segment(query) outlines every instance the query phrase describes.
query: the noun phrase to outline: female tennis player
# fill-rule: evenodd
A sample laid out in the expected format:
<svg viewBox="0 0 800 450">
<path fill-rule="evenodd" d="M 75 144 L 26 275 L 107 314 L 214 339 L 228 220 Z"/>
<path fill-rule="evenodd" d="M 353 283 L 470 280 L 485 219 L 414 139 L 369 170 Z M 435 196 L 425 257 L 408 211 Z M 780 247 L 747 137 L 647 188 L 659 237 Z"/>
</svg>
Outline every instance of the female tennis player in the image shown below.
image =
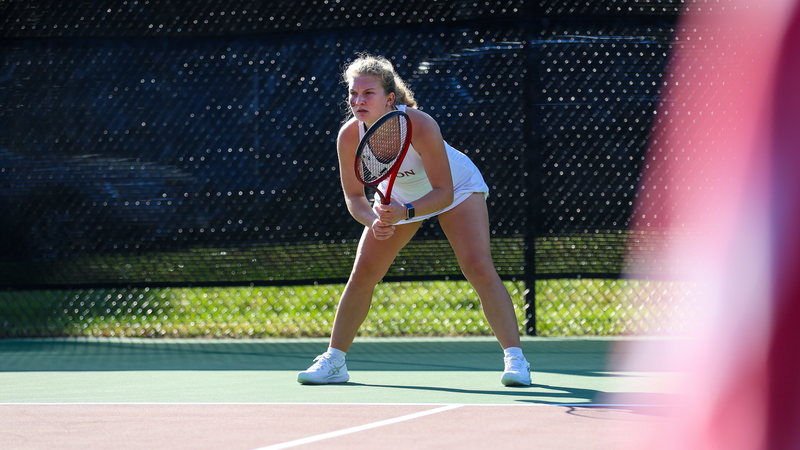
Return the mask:
<svg viewBox="0 0 800 450">
<path fill-rule="evenodd" d="M 298 374 L 298 382 L 305 384 L 345 383 L 349 380 L 345 356 L 370 308 L 374 289 L 387 272 L 397 254 L 412 238 L 424 219 L 436 216 L 455 253 L 462 272 L 478 293 L 485 316 L 504 351 L 505 370 L 500 381 L 507 386 L 531 385 L 530 366 L 521 352 L 519 331 L 512 300 L 494 267 L 490 247 L 490 233 L 487 206 L 488 187 L 477 168 L 468 157 L 445 143 L 435 119 L 417 109 L 413 93 L 396 73 L 391 63 L 384 57 L 363 55 L 347 66 L 342 75 L 349 88 L 350 119 L 340 128 L 337 143 L 342 187 L 349 213 L 364 226 L 352 272 L 340 300 L 333 325 L 328 351 L 317 357 L 309 369 Z M 376 198 L 373 206 L 365 194 L 364 186 L 356 176 L 353 166 L 360 140 L 367 128 L 388 112 L 399 109 L 409 116 L 413 131 L 411 145 L 400 168 L 401 177 L 396 178 L 389 205 L 384 205 Z M 378 187 L 385 193 L 386 185 Z"/>
</svg>

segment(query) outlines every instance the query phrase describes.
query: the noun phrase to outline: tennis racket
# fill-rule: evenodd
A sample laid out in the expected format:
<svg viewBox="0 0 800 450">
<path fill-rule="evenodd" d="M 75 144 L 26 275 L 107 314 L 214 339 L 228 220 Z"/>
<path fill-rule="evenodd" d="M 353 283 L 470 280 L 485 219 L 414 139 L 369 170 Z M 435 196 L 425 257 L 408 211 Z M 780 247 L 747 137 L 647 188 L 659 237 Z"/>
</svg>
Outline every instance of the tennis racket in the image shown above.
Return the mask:
<svg viewBox="0 0 800 450">
<path fill-rule="evenodd" d="M 389 204 L 391 200 L 391 193 L 397 174 L 411 142 L 412 129 L 409 117 L 405 112 L 395 110 L 388 113 L 383 116 L 370 127 L 360 141 L 356 152 L 355 165 L 355 173 L 360 182 L 378 193 L 381 203 L 385 205 Z M 378 185 L 388 178 L 386 192 L 382 192 L 378 189 Z"/>
</svg>

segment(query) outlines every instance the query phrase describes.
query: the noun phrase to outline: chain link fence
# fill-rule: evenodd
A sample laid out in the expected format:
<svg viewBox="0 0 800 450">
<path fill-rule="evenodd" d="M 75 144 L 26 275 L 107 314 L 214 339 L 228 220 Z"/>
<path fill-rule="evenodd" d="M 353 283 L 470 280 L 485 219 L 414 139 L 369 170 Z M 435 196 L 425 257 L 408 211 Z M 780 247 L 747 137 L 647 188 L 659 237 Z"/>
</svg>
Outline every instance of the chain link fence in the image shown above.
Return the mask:
<svg viewBox="0 0 800 450">
<path fill-rule="evenodd" d="M 8 291 L 0 294 L 0 308 L 4 337 L 61 337 L 68 336 L 210 338 L 322 337 L 329 335 L 342 284 L 325 285 L 193 288 L 189 287 L 145 288 L 120 287 L 110 288 L 28 291 Z M 686 300 L 696 286 L 684 283 L 632 280 L 572 279 L 537 280 L 536 327 L 540 336 L 623 335 L 673 335 L 682 333 L 681 320 L 693 314 L 691 303 Z M 371 312 L 360 331 L 360 336 L 418 336 L 491 335 L 491 330 L 481 310 L 479 299 L 466 281 L 415 281 L 382 283 L 377 287 Z M 514 300 L 519 323 L 527 326 L 526 283 L 517 281 L 505 283 Z"/>
<path fill-rule="evenodd" d="M 481 169 L 491 190 L 489 204 L 495 265 L 512 294 L 525 332 L 549 335 L 680 333 L 678 317 L 692 313 L 684 299 L 698 287 L 668 279 L 671 271 L 656 260 L 670 237 L 655 228 L 645 236 L 631 232 L 655 113 L 664 100 L 664 79 L 683 4 L 679 0 L 574 2 L 535 1 L 495 2 L 349 1 L 253 2 L 242 0 L 221 4 L 205 1 L 83 2 L 3 1 L 2 75 L 0 79 L 0 204 L 4 212 L 0 225 L 0 336 L 187 336 L 222 337 L 322 336 L 329 332 L 335 306 L 353 259 L 360 227 L 348 216 L 340 191 L 334 140 L 343 117 L 345 92 L 337 76 L 342 66 L 364 50 L 389 56 L 415 92 L 422 109 L 438 120 L 446 140 L 469 156 Z M 364 335 L 414 335 L 489 334 L 477 297 L 464 279 L 436 219 L 427 221 L 379 286 Z"/>
</svg>

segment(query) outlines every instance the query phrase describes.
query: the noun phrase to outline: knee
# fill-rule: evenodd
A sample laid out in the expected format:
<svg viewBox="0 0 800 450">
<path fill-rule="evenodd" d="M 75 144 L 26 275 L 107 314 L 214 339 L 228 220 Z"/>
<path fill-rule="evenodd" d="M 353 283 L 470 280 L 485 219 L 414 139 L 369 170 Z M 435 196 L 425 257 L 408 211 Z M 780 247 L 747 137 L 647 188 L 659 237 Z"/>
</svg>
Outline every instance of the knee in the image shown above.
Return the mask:
<svg viewBox="0 0 800 450">
<path fill-rule="evenodd" d="M 497 272 L 493 263 L 490 258 L 488 261 L 484 259 L 472 259 L 462 266 L 462 272 L 470 283 L 474 285 L 479 284 L 484 284 L 493 282 L 498 276 Z"/>
<path fill-rule="evenodd" d="M 359 261 L 354 266 L 349 278 L 349 284 L 372 289 L 380 282 L 385 275 L 388 269 L 384 270 L 376 266 L 376 264 L 365 261 Z"/>
</svg>

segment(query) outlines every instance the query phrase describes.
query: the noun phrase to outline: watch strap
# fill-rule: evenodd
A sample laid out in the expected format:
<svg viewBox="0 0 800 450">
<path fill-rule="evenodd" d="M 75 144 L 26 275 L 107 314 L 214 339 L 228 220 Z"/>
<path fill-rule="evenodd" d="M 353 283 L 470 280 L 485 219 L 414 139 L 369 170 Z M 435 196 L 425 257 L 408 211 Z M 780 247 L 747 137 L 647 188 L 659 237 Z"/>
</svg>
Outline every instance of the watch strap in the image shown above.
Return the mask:
<svg viewBox="0 0 800 450">
<path fill-rule="evenodd" d="M 415 209 L 413 205 L 409 203 L 407 203 L 406 205 L 405 203 L 406 211 L 406 221 L 415 217 Z"/>
</svg>

